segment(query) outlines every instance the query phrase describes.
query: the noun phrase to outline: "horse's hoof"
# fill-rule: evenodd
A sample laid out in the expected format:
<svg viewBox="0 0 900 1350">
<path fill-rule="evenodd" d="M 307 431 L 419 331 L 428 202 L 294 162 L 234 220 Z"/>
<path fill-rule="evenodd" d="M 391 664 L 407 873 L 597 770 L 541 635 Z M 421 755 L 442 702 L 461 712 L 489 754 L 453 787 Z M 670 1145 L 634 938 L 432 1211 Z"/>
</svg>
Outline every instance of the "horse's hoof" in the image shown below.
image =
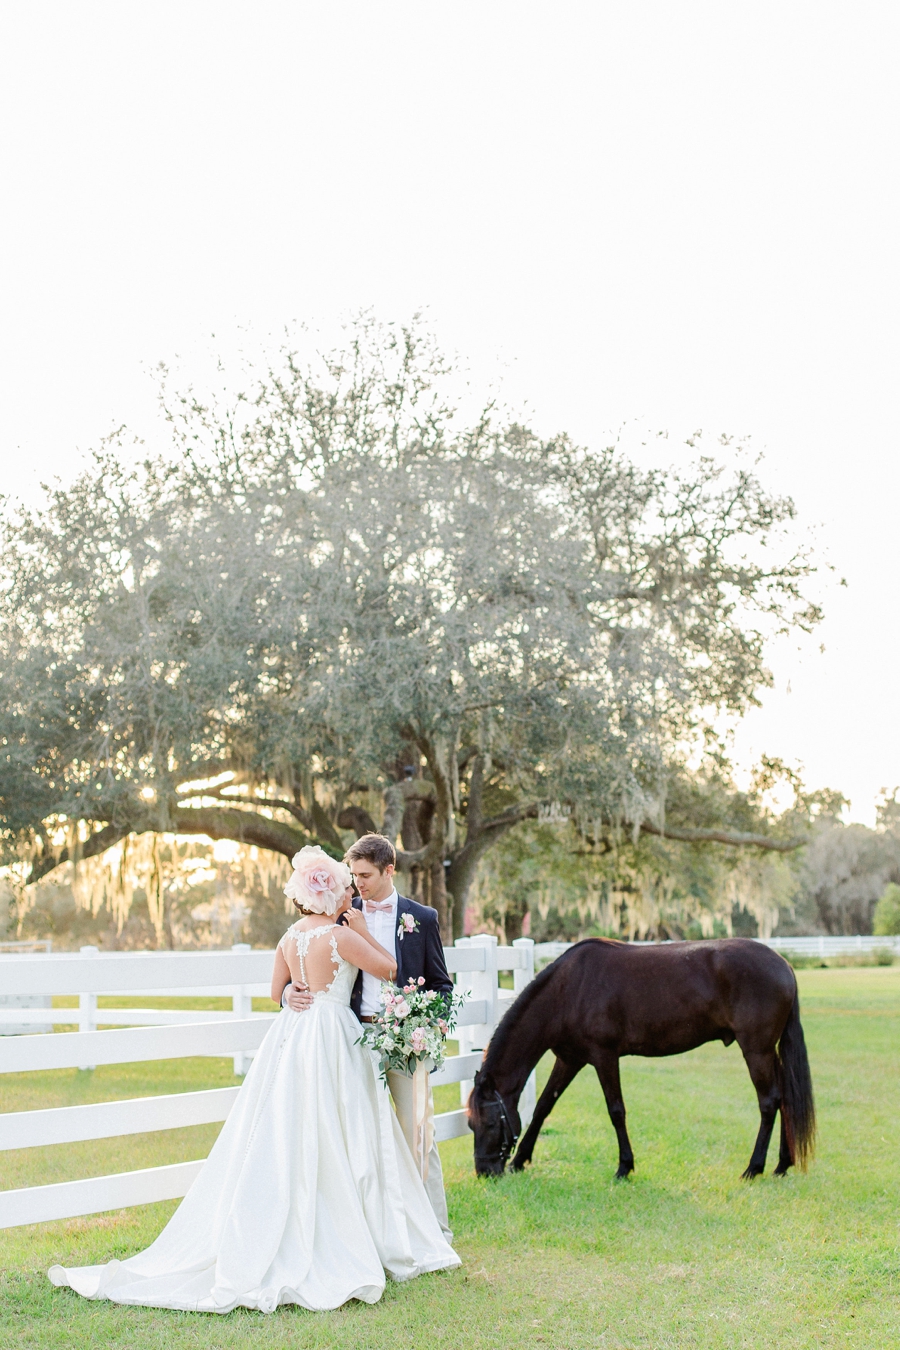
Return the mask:
<svg viewBox="0 0 900 1350">
<path fill-rule="evenodd" d="M 792 1164 L 789 1162 L 783 1165 L 779 1163 L 774 1170 L 773 1176 L 782 1177 L 786 1176 L 788 1171 Z"/>
<path fill-rule="evenodd" d="M 762 1174 L 764 1169 L 759 1167 L 755 1168 L 749 1165 L 741 1175 L 741 1179 L 751 1181 Z"/>
<path fill-rule="evenodd" d="M 615 1180 L 619 1181 L 627 1179 L 634 1170 L 633 1165 L 629 1166 L 620 1166 L 615 1175 Z"/>
</svg>

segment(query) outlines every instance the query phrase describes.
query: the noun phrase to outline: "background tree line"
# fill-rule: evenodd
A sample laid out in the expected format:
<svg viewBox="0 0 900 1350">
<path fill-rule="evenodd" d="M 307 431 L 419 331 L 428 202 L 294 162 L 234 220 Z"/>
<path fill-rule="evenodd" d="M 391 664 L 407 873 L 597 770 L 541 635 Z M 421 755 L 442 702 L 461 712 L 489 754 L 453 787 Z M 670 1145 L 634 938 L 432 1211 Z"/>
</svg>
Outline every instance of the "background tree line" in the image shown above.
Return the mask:
<svg viewBox="0 0 900 1350">
<path fill-rule="evenodd" d="M 812 934 L 900 934 L 900 810 L 894 794 L 881 801 L 875 829 L 841 822 L 844 799 L 836 792 L 822 792 L 795 803 L 790 813 L 808 819 L 808 843 L 795 851 L 783 854 L 738 852 L 715 844 L 674 845 L 658 838 L 621 841 L 618 848 L 599 855 L 576 848 L 565 826 L 536 826 L 505 841 L 490 860 L 476 888 L 474 923 L 502 935 L 509 941 L 522 933 L 524 924 L 537 940 L 574 940 L 587 935 L 670 938 Z"/>
<path fill-rule="evenodd" d="M 884 798 L 875 829 L 841 823 L 839 793 L 818 793 L 802 807 L 810 823 L 809 843 L 792 853 L 750 852 L 712 843 L 686 845 L 648 836 L 620 836 L 614 848 L 588 849 L 569 823 L 529 823 L 508 835 L 485 859 L 470 897 L 469 925 L 476 931 L 492 931 L 508 942 L 527 932 L 541 942 L 602 934 L 630 937 L 781 936 L 796 934 L 900 933 L 900 835 L 896 797 Z M 148 901 L 147 881 L 155 866 L 149 852 L 129 860 L 125 887 L 119 860 L 114 873 L 71 879 L 71 867 L 61 868 L 36 885 L 20 910 L 9 886 L 0 900 L 0 938 L 52 938 L 58 947 L 76 947 L 85 941 L 119 949 L 151 946 L 208 947 L 243 941 L 272 946 L 288 922 L 282 888 L 288 872 L 286 861 L 273 855 L 261 866 L 262 855 L 239 845 L 223 851 L 196 839 L 163 840 L 156 866 L 163 872 L 161 911 L 157 917 Z"/>
</svg>

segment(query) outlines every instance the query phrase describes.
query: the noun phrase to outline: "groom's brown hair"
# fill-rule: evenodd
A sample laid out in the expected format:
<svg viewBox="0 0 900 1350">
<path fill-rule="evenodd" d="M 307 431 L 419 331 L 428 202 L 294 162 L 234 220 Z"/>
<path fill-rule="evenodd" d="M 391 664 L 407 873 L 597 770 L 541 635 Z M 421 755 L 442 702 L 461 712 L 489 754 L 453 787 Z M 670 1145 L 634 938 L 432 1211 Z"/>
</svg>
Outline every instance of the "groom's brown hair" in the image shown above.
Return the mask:
<svg viewBox="0 0 900 1350">
<path fill-rule="evenodd" d="M 368 833 L 359 838 L 351 847 L 345 855 L 344 861 L 349 864 L 356 860 L 362 860 L 371 861 L 382 873 L 387 865 L 396 866 L 396 852 L 394 846 L 387 837 L 376 833 Z"/>
</svg>

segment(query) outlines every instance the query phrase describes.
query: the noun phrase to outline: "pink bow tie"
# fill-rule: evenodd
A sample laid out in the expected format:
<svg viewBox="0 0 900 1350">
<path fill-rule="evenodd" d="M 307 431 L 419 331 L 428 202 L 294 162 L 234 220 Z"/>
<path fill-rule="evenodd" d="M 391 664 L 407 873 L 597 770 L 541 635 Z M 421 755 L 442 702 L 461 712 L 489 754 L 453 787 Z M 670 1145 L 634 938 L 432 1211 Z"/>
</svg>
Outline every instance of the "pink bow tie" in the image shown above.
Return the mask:
<svg viewBox="0 0 900 1350">
<path fill-rule="evenodd" d="M 393 906 L 391 901 L 381 902 L 377 902 L 366 900 L 364 901 L 366 912 L 370 913 L 380 911 L 388 911 L 392 910 Z"/>
</svg>

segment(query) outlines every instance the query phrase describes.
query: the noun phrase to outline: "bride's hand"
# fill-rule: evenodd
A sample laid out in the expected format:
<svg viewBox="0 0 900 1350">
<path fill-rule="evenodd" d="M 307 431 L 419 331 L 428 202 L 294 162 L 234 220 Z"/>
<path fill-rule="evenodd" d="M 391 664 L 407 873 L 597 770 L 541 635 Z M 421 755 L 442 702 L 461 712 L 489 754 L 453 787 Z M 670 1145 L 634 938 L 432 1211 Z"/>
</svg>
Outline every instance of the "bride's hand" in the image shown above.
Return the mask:
<svg viewBox="0 0 900 1350">
<path fill-rule="evenodd" d="M 358 933 L 364 937 L 368 937 L 368 930 L 364 916 L 362 911 L 351 907 L 344 911 L 342 917 L 344 926 Z"/>
</svg>

